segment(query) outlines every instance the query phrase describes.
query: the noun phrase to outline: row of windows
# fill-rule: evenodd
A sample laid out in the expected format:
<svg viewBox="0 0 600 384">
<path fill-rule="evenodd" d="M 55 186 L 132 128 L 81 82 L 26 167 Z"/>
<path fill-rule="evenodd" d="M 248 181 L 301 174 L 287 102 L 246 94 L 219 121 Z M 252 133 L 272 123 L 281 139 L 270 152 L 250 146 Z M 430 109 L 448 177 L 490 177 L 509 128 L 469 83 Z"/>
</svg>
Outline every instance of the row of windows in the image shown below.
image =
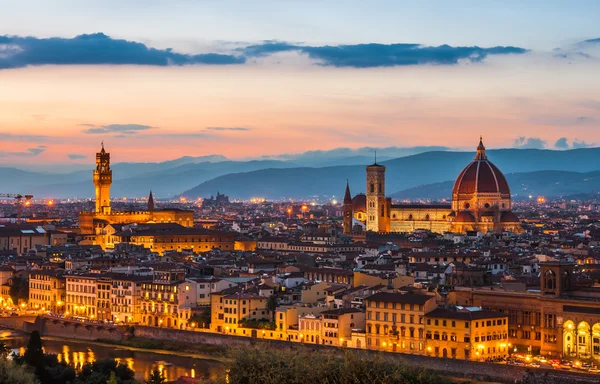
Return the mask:
<svg viewBox="0 0 600 384">
<path fill-rule="evenodd" d="M 394 323 L 398 322 L 398 314 L 394 313 L 389 314 L 388 312 L 377 312 L 367 311 L 367 320 L 383 321 L 388 322 L 390 321 Z M 416 315 L 408 315 L 404 314 L 400 314 L 399 322 L 402 323 L 415 324 Z M 423 324 L 423 316 L 418 316 L 418 324 Z"/>
<path fill-rule="evenodd" d="M 397 309 L 411 311 L 423 311 L 423 305 L 417 304 L 394 303 L 368 301 L 368 307 L 371 307 L 387 309 Z"/>
</svg>

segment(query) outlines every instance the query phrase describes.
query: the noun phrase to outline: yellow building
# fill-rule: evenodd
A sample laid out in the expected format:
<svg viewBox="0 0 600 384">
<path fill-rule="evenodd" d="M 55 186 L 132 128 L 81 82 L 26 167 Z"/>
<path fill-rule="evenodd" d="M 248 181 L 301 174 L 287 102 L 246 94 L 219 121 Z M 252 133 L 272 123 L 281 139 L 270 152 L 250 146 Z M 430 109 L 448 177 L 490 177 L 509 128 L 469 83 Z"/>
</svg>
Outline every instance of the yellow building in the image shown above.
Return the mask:
<svg viewBox="0 0 600 384">
<path fill-rule="evenodd" d="M 63 275 L 62 271 L 46 270 L 34 271 L 30 273 L 29 280 L 29 298 L 28 305 L 30 309 L 62 314 L 64 312 L 66 303 L 66 279 Z"/>
<path fill-rule="evenodd" d="M 175 223 L 155 224 L 148 223 L 130 228 L 114 234 L 115 237 L 119 238 L 119 242 L 142 246 L 161 255 L 169 251 L 175 251 L 180 252 L 186 250 L 197 252 L 207 252 L 213 249 L 230 250 L 234 250 L 235 233 L 231 232 L 215 231 L 202 228 L 188 228 Z"/>
<path fill-rule="evenodd" d="M 248 320 L 261 320 L 271 322 L 271 313 L 267 308 L 267 298 L 261 296 L 245 293 L 235 292 L 237 293 L 229 293 L 226 291 L 211 294 L 211 330 L 215 332 L 237 334 L 244 334 L 239 328 L 244 328 L 243 323 Z M 249 329 L 247 333 L 252 336 L 252 330 Z"/>
<path fill-rule="evenodd" d="M 155 210 L 153 197 L 151 192 L 148 201 L 148 209 L 144 211 L 124 212 L 113 212 L 111 206 L 110 190 L 112 183 L 112 170 L 110 166 L 110 153 L 105 151 L 103 144 L 101 151 L 96 154 L 96 168 L 93 172 L 93 179 L 96 197 L 95 212 L 81 212 L 79 216 L 79 227 L 82 235 L 86 235 L 86 238 L 93 238 L 92 245 L 100 245 L 105 249 L 114 246 L 114 228 L 106 228 L 111 224 L 121 225 L 135 223 L 176 223 L 185 227 L 194 227 L 194 215 L 193 211 L 174 209 Z"/>
<path fill-rule="evenodd" d="M 97 315 L 97 280 L 102 275 L 83 274 L 79 275 L 66 275 L 66 316 L 79 317 L 90 319 L 96 319 Z"/>
<path fill-rule="evenodd" d="M 103 321 L 108 320 L 112 320 L 111 311 L 111 298 L 112 282 L 112 278 L 103 274 L 97 281 L 97 319 Z"/>
<path fill-rule="evenodd" d="M 352 308 L 341 308 L 322 312 L 321 315 L 322 344 L 329 345 L 347 347 L 355 347 L 352 344 L 352 333 L 354 329 L 365 329 L 365 313 L 358 309 Z"/>
<path fill-rule="evenodd" d="M 142 322 L 142 311 L 141 307 L 142 297 L 142 284 L 151 283 L 153 278 L 150 276 L 115 275 L 112 277 L 111 290 L 111 320 L 117 323 L 138 323 Z"/>
<path fill-rule="evenodd" d="M 518 217 L 511 212 L 512 206 L 510 189 L 504 176 L 496 166 L 488 160 L 484 145 L 480 139 L 474 160 L 464 168 L 457 178 L 453 188 L 451 204 L 424 205 L 418 204 L 393 204 L 391 199 L 385 196 L 385 166 L 375 163 L 366 167 L 366 194 L 364 198 L 351 198 L 348 185 L 344 201 L 344 233 L 350 236 L 352 218 L 363 217 L 367 231 L 384 233 L 395 232 L 412 232 L 419 229 L 424 229 L 439 233 L 477 231 L 485 232 L 511 231 L 519 233 L 523 231 Z"/>
<path fill-rule="evenodd" d="M 427 355 L 438 357 L 471 360 L 475 361 L 505 357 L 509 354 L 508 327 L 508 316 L 501 313 L 484 310 L 450 309 L 438 308 L 426 314 L 426 346 Z"/>
<path fill-rule="evenodd" d="M 425 314 L 436 308 L 436 300 L 434 296 L 422 294 L 406 294 L 381 292 L 365 298 L 366 312 L 366 341 L 367 349 L 400 352 L 414 354 L 425 354 Z"/>
</svg>

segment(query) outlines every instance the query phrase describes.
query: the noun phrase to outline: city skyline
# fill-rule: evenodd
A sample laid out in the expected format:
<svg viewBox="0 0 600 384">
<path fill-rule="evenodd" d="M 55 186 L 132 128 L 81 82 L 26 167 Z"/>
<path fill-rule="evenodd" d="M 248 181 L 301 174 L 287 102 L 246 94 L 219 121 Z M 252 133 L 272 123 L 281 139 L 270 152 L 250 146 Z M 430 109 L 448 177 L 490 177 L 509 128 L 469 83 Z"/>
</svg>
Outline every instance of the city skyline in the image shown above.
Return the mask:
<svg viewBox="0 0 600 384">
<path fill-rule="evenodd" d="M 440 146 L 469 151 L 471 141 L 483 134 L 488 149 L 515 147 L 561 149 L 595 146 L 600 142 L 600 65 L 600 30 L 589 16 L 600 6 L 592 1 L 567 6 L 560 2 L 549 2 L 542 11 L 528 4 L 486 2 L 477 7 L 466 1 L 450 6 L 440 2 L 408 3 L 381 2 L 375 7 L 337 2 L 327 4 L 293 2 L 283 7 L 272 2 L 201 4 L 180 1 L 175 8 L 156 1 L 141 9 L 130 3 L 104 2 L 93 10 L 65 0 L 51 7 L 41 2 L 4 5 L 0 22 L 0 156 L 4 164 L 89 164 L 102 139 L 119 156 L 118 161 L 164 161 L 184 156 L 223 155 L 233 160 L 338 148 Z M 41 22 L 51 17 L 56 23 Z"/>
</svg>

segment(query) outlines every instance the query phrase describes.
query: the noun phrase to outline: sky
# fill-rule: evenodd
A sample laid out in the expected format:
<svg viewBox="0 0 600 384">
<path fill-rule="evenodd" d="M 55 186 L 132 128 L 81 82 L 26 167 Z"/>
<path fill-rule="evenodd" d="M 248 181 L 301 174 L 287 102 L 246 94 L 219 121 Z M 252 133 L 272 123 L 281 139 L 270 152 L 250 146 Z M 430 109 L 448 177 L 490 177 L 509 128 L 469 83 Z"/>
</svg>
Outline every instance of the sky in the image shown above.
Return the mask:
<svg viewBox="0 0 600 384">
<path fill-rule="evenodd" d="M 600 145 L 600 1 L 371 1 L 122 1 L 0 1 L 0 165 L 90 163 L 103 140 L 116 161 L 162 161 L 184 156 L 221 155 L 236 159 L 340 148 L 440 145 L 460 149 L 472 149 L 483 134 L 487 148 L 530 148 L 567 149 Z"/>
</svg>

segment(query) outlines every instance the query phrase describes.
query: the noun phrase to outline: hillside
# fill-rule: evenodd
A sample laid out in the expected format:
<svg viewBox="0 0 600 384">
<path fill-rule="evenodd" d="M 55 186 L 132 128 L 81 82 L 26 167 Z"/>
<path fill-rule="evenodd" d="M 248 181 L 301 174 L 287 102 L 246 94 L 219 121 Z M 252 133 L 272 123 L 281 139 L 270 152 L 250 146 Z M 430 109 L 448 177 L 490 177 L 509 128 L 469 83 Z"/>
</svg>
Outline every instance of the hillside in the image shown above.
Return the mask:
<svg viewBox="0 0 600 384">
<path fill-rule="evenodd" d="M 365 167 L 360 165 L 314 168 L 292 168 L 284 170 L 267 169 L 246 173 L 239 173 L 220 176 L 202 183 L 195 187 L 185 191 L 183 195 L 192 198 L 207 196 L 217 190 L 236 198 L 249 198 L 255 196 L 260 196 L 272 199 L 309 197 L 315 195 L 340 196 L 344 193 L 345 182 L 348 178 L 353 194 L 365 191 Z M 386 192 L 391 193 L 421 186 L 453 180 L 473 158 L 473 152 L 429 152 L 381 162 L 387 167 L 386 178 Z M 600 165 L 600 148 L 591 148 L 562 151 L 508 149 L 487 151 L 489 157 L 505 174 L 535 172 L 549 170 L 571 172 L 589 172 L 597 170 Z M 519 179 L 513 182 L 509 179 L 511 185 L 521 185 Z M 514 193 L 519 192 L 522 188 L 513 187 Z M 535 187 L 541 188 L 542 179 Z"/>
<path fill-rule="evenodd" d="M 570 196 L 580 194 L 588 194 L 600 191 L 600 171 L 581 173 L 577 172 L 555 171 L 536 171 L 538 172 L 515 173 L 505 175 L 510 186 L 513 198 L 518 199 L 526 199 L 530 196 L 540 196 L 553 197 Z M 445 198 L 450 199 L 454 181 L 445 181 L 447 182 L 436 183 L 418 186 L 397 192 L 391 195 L 395 199 L 426 199 L 439 200 Z"/>
</svg>

